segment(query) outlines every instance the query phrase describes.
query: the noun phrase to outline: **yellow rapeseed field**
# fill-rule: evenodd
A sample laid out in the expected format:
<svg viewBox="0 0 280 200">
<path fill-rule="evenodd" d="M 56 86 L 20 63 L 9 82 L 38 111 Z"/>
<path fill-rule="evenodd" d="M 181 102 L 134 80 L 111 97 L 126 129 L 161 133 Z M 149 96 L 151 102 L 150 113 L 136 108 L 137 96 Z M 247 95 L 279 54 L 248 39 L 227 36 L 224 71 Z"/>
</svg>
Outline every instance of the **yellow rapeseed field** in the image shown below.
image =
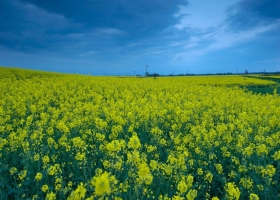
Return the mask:
<svg viewBox="0 0 280 200">
<path fill-rule="evenodd" d="M 254 85 L 263 85 L 261 86 L 269 85 L 273 85 L 277 84 L 273 81 L 266 80 L 262 80 L 257 78 L 251 77 L 247 77 L 235 75 L 218 75 L 214 76 L 190 76 L 186 78 L 187 77 L 174 77 L 176 80 L 181 79 L 183 79 L 184 83 L 204 84 L 219 85 L 237 85 L 241 86 Z"/>
<path fill-rule="evenodd" d="M 49 73 L 27 70 L 0 68 L 0 199 L 67 199 L 72 200 L 89 199 L 173 199 L 210 199 L 214 200 L 223 199 L 280 199 L 280 96 L 276 93 L 263 95 L 247 92 L 235 85 L 258 84 L 275 84 L 268 81 L 238 76 L 150 78 L 120 77 L 98 77 Z"/>
<path fill-rule="evenodd" d="M 276 76 L 267 76 L 270 78 L 280 79 L 280 75 Z"/>
</svg>

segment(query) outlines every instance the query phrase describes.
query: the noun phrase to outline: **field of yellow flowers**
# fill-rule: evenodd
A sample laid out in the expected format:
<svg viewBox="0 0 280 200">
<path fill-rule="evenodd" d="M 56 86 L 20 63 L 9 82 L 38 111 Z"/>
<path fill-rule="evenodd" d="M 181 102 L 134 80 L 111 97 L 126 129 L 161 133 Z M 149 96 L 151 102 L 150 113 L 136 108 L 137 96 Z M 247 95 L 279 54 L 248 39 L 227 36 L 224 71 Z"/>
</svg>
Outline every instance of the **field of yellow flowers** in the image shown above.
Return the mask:
<svg viewBox="0 0 280 200">
<path fill-rule="evenodd" d="M 0 73 L 0 199 L 67 199 L 71 200 L 88 199 L 175 199 L 215 199 L 280 199 L 280 97 L 276 92 L 272 95 L 253 94 L 237 87 L 236 84 L 270 84 L 274 82 L 250 78 L 244 78 L 239 76 L 219 77 L 192 77 L 168 78 L 98 77 L 75 75 L 68 75 L 7 68 L 1 67 Z M 223 83 L 230 81 L 230 84 L 217 84 L 217 78 Z"/>
</svg>

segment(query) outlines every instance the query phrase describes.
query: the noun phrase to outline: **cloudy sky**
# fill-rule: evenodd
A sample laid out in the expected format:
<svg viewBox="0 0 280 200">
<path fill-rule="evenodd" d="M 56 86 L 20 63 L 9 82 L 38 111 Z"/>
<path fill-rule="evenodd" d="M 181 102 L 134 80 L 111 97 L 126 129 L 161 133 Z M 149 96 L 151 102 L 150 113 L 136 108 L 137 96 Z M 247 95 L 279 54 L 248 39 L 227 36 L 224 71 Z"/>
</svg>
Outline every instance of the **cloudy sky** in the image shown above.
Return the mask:
<svg viewBox="0 0 280 200">
<path fill-rule="evenodd" d="M 0 66 L 13 66 L 25 68 L 72 73 L 89 73 L 97 75 L 127 75 L 140 74 L 144 75 L 147 64 L 149 73 L 169 74 L 233 72 L 256 71 L 280 71 L 280 0 L 214 0 L 210 1 L 200 0 L 82 0 L 0 0 Z"/>
</svg>

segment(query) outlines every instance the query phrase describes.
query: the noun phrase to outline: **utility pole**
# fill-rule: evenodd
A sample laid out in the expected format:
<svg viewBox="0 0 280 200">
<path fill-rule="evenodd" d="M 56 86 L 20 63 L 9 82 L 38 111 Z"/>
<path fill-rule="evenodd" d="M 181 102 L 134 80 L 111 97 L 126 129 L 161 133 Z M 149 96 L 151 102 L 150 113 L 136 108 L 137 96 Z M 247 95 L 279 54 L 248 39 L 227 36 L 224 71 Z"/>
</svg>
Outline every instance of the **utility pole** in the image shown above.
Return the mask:
<svg viewBox="0 0 280 200">
<path fill-rule="evenodd" d="M 144 65 L 146 66 L 146 71 L 145 76 L 148 76 L 148 71 L 147 73 L 148 65 Z"/>
</svg>

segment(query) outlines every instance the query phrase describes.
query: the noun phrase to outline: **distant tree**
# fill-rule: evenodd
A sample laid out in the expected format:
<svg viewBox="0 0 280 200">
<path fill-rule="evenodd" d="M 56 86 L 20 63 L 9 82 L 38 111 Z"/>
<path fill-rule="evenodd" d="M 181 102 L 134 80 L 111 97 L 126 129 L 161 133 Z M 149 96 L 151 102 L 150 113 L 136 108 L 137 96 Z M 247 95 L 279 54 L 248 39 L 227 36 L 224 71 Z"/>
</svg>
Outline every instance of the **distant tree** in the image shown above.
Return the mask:
<svg viewBox="0 0 280 200">
<path fill-rule="evenodd" d="M 161 76 L 157 73 L 152 73 L 154 74 L 149 74 L 148 76 L 152 77 L 156 77 Z"/>
<path fill-rule="evenodd" d="M 248 70 L 245 70 L 245 74 L 248 74 L 249 73 Z"/>
<path fill-rule="evenodd" d="M 153 75 L 154 77 L 158 77 L 161 76 L 157 73 L 154 73 Z"/>
</svg>

